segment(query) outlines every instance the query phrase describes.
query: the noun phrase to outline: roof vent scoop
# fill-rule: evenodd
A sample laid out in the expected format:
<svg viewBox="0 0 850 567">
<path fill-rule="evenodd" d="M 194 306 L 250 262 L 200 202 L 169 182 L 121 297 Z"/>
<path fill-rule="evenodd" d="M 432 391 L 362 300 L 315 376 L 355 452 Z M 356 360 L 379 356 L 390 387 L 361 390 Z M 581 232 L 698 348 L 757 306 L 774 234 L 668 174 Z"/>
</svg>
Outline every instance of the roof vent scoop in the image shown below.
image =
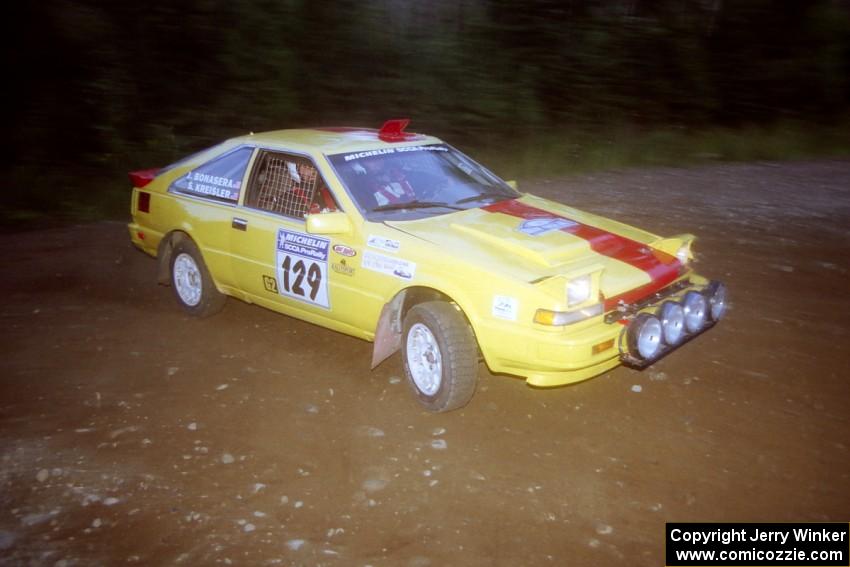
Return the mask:
<svg viewBox="0 0 850 567">
<path fill-rule="evenodd" d="M 414 133 L 409 133 L 404 131 L 411 120 L 407 118 L 401 119 L 392 119 L 385 122 L 380 129 L 378 135 L 379 139 L 385 142 L 400 142 L 414 139 L 418 136 Z"/>
</svg>

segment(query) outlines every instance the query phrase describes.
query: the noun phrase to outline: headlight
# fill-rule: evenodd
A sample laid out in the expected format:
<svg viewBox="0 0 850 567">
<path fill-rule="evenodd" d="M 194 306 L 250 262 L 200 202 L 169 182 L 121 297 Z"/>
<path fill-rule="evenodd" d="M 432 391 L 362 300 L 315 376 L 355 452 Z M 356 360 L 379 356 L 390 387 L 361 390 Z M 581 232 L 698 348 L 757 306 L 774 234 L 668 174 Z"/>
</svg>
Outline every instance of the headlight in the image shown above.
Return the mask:
<svg viewBox="0 0 850 567">
<path fill-rule="evenodd" d="M 708 297 L 709 315 L 712 321 L 719 321 L 723 316 L 725 312 L 727 303 L 726 296 L 726 286 L 720 282 L 713 281 L 706 290 L 704 294 Z"/>
<path fill-rule="evenodd" d="M 693 258 L 692 245 L 695 239 L 694 235 L 690 234 L 680 234 L 671 237 L 660 239 L 650 243 L 650 247 L 661 251 L 675 257 L 682 266 L 686 266 Z"/>
<path fill-rule="evenodd" d="M 685 318 L 685 326 L 689 332 L 694 333 L 698 331 L 702 328 L 706 318 L 706 309 L 707 303 L 705 297 L 700 293 L 694 291 L 690 291 L 685 295 L 683 303 Z"/>
<path fill-rule="evenodd" d="M 690 258 L 690 243 L 683 245 L 677 250 L 676 255 L 677 260 L 684 266 L 687 265 Z"/>
<path fill-rule="evenodd" d="M 592 286 L 591 275 L 587 274 L 570 280 L 567 284 L 567 302 L 568 306 L 578 305 L 587 301 L 590 297 Z"/>
<path fill-rule="evenodd" d="M 681 305 L 672 301 L 665 301 L 662 305 L 658 312 L 658 316 L 661 322 L 664 341 L 669 345 L 673 346 L 679 343 L 683 337 L 684 331 L 684 323 L 685 317 L 684 310 Z"/>
<path fill-rule="evenodd" d="M 633 354 L 644 360 L 649 360 L 655 357 L 659 352 L 661 348 L 662 326 L 661 321 L 653 315 L 646 313 L 640 313 L 629 326 L 628 331 L 628 341 L 629 351 Z"/>
</svg>

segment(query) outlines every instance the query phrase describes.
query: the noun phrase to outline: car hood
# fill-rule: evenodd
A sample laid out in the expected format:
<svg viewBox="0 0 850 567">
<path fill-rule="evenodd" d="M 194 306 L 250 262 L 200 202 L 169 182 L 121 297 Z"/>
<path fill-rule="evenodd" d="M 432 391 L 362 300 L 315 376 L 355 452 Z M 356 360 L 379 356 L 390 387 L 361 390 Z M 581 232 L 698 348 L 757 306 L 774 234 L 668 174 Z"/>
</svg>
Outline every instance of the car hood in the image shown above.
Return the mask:
<svg viewBox="0 0 850 567">
<path fill-rule="evenodd" d="M 681 267 L 676 258 L 649 246 L 659 238 L 650 233 L 541 198 L 526 195 L 521 198 L 496 203 L 485 207 L 414 221 L 393 221 L 385 224 L 436 245 L 442 253 L 455 255 L 458 259 L 527 282 L 537 282 L 553 276 L 602 268 L 601 291 L 606 298 L 649 284 L 668 284 L 678 275 Z"/>
</svg>

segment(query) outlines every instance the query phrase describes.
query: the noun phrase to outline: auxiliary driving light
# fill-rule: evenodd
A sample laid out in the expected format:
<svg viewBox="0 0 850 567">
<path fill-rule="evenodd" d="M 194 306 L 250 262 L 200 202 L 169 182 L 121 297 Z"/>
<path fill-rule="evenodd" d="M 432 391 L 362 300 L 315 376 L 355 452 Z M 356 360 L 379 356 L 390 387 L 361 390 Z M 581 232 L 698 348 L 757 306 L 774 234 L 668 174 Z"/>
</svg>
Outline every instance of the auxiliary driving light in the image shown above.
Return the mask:
<svg viewBox="0 0 850 567">
<path fill-rule="evenodd" d="M 672 346 L 676 345 L 682 340 L 684 333 L 684 324 L 685 315 L 684 310 L 680 304 L 672 301 L 665 301 L 662 305 L 658 312 L 658 317 L 661 322 L 664 342 Z"/>
<path fill-rule="evenodd" d="M 691 333 L 695 333 L 703 327 L 706 317 L 707 303 L 705 297 L 700 293 L 693 291 L 689 291 L 685 296 L 683 302 L 683 306 L 686 329 Z"/>
<path fill-rule="evenodd" d="M 727 304 L 726 301 L 726 286 L 719 281 L 713 281 L 704 292 L 708 300 L 709 311 L 708 313 L 711 320 L 715 322 L 720 320 L 725 313 Z"/>
<path fill-rule="evenodd" d="M 641 313 L 634 320 L 629 327 L 628 334 L 628 341 L 629 351 L 644 360 L 649 360 L 655 357 L 659 352 L 661 348 L 662 326 L 661 321 L 656 317 L 648 313 Z"/>
</svg>

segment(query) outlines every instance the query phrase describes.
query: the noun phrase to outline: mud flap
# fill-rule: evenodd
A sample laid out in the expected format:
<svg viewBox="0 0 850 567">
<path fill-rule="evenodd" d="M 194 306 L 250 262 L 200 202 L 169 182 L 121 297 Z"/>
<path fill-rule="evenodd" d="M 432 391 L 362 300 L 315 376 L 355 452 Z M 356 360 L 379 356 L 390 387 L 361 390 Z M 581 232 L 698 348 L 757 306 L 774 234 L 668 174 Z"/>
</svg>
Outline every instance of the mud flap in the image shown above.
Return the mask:
<svg viewBox="0 0 850 567">
<path fill-rule="evenodd" d="M 157 283 L 166 286 L 171 286 L 170 263 L 171 252 L 173 248 L 172 237 L 162 238 L 159 244 L 157 254 Z"/>
<path fill-rule="evenodd" d="M 173 231 L 160 240 L 156 257 L 158 262 L 157 273 L 157 281 L 159 285 L 171 286 L 171 277 L 170 268 L 172 249 L 181 241 L 188 238 L 186 234 L 180 231 Z"/>
<path fill-rule="evenodd" d="M 377 326 L 375 335 L 371 368 L 373 369 L 386 359 L 399 350 L 401 343 L 401 327 L 400 314 L 404 299 L 404 292 L 395 297 L 392 301 L 383 306 Z"/>
</svg>

